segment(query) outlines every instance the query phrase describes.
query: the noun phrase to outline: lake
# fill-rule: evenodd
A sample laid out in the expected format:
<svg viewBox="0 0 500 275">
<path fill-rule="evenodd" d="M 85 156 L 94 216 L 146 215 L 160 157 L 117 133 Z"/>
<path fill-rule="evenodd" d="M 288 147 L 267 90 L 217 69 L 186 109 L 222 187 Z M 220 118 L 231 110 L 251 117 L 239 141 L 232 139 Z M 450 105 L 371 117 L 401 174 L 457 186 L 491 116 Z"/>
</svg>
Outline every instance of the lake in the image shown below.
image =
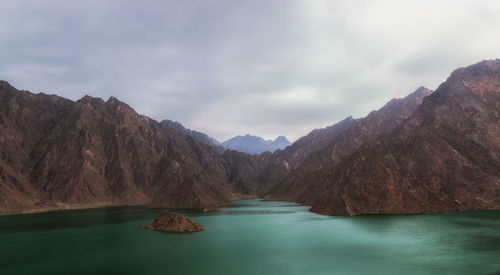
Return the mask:
<svg viewBox="0 0 500 275">
<path fill-rule="evenodd" d="M 189 211 L 178 212 L 204 225 L 209 231 L 193 233 L 167 233 L 140 229 L 143 224 L 150 223 L 161 210 L 142 207 L 117 207 L 94 209 L 58 211 L 35 214 L 0 216 L 0 274 L 176 274 L 346 274 L 500 274 L 500 211 L 475 211 L 456 213 L 412 215 L 365 215 L 353 217 L 337 217 L 320 215 L 308 212 L 308 207 L 286 202 L 277 202 L 258 200 L 247 200 L 236 202 L 215 212 L 204 213 Z"/>
</svg>

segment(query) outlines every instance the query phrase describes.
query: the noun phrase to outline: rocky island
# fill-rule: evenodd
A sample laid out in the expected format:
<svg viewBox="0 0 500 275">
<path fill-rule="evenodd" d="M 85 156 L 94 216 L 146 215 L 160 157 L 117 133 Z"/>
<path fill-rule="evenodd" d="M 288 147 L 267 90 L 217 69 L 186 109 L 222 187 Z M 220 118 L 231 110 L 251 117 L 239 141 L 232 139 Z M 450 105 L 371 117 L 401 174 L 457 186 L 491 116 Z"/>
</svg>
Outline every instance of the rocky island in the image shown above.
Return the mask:
<svg viewBox="0 0 500 275">
<path fill-rule="evenodd" d="M 178 214 L 167 211 L 164 211 L 158 215 L 151 224 L 144 225 L 143 228 L 148 229 L 169 232 L 197 232 L 207 230 L 203 226 L 189 219 Z"/>
</svg>

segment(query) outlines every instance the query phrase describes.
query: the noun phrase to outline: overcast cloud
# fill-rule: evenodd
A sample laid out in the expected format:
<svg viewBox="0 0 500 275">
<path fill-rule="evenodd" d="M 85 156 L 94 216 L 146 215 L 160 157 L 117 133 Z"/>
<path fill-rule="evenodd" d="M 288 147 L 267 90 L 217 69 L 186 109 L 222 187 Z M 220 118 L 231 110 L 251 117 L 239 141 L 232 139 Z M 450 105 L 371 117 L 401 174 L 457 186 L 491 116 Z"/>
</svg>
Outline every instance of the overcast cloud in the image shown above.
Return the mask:
<svg viewBox="0 0 500 275">
<path fill-rule="evenodd" d="M 402 97 L 422 85 L 434 90 L 455 68 L 500 56 L 500 1 L 465 1 L 449 0 L 419 1 L 304 0 L 220 1 L 205 0 L 193 1 L 51 1 L 0 0 L 0 77 L 20 89 L 57 94 L 75 100 L 86 94 L 106 99 L 112 95 L 126 102 L 139 112 L 158 120 L 169 118 L 221 140 L 240 134 L 250 133 L 268 138 L 284 135 L 294 140 L 313 129 L 330 125 L 350 115 L 360 117 L 381 106 L 392 97 Z"/>
</svg>

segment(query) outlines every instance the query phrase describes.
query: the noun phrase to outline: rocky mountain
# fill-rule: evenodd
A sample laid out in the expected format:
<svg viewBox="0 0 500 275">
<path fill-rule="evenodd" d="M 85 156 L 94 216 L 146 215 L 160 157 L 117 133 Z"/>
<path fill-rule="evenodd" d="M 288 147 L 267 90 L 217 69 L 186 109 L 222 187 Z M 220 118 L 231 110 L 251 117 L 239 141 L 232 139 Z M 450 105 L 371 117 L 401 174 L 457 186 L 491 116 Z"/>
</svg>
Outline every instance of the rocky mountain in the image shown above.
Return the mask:
<svg viewBox="0 0 500 275">
<path fill-rule="evenodd" d="M 264 140 L 263 138 L 246 134 L 248 135 L 242 136 L 237 136 L 225 141 L 221 143 L 221 146 L 229 150 L 234 150 L 250 154 L 259 154 L 265 152 L 274 152 L 279 149 L 283 149 L 292 144 L 284 136 L 280 136 L 273 141 L 271 140 Z"/>
<path fill-rule="evenodd" d="M 113 97 L 106 101 L 86 96 L 76 102 L 55 95 L 37 94 L 17 90 L 2 80 L 0 89 L 0 213 L 35 210 L 90 207 L 104 205 L 145 204 L 156 206 L 190 208 L 214 208 L 237 198 L 239 193 L 229 181 L 228 171 L 234 170 L 214 147 L 204 144 L 190 135 L 185 135 L 175 129 L 138 114 L 126 104 Z"/>
<path fill-rule="evenodd" d="M 260 178 L 268 182 L 261 194 L 270 198 L 286 200 L 298 200 L 303 189 L 308 187 L 303 183 L 322 166 L 334 166 L 341 160 L 352 153 L 363 144 L 374 140 L 381 135 L 389 133 L 405 119 L 409 117 L 421 103 L 423 99 L 431 93 L 429 89 L 422 87 L 404 98 L 393 99 L 380 109 L 372 112 L 364 118 L 355 120 L 349 117 L 338 123 L 327 128 L 315 130 L 275 156 L 272 162 L 262 174 Z M 285 180 L 286 176 L 290 178 Z"/>
<path fill-rule="evenodd" d="M 221 144 L 221 142 L 220 142 L 216 139 L 212 137 L 210 137 L 211 140 L 214 144 L 222 147 Z"/>
<path fill-rule="evenodd" d="M 56 209 L 92 207 L 110 205 L 147 205 L 160 207 L 213 209 L 237 199 L 263 197 L 269 199 L 293 201 L 312 206 L 311 211 L 328 214 L 351 215 L 366 213 L 414 213 L 477 209 L 500 209 L 500 60 L 492 60 L 456 70 L 434 93 L 423 87 L 404 98 L 392 100 L 380 109 L 361 119 L 349 117 L 334 125 L 314 131 L 281 150 L 252 154 L 222 149 L 207 135 L 187 129 L 179 123 L 166 120 L 160 123 L 138 114 L 129 106 L 113 97 L 106 101 L 86 96 L 76 102 L 57 96 L 17 90 L 4 81 L 0 82 L 0 214 Z M 289 142 L 283 136 L 271 142 L 247 135 L 250 144 L 272 143 L 281 148 Z M 235 147 L 245 136 L 228 143 Z"/>
<path fill-rule="evenodd" d="M 76 102 L 52 95 L 34 94 L 24 91 L 18 91 L 3 81 L 0 96 L 5 99 L 0 106 L 1 148 L 0 185 L 4 188 L 0 195 L 0 206 L 4 211 L 15 212 L 30 210 L 89 207 L 103 205 L 138 204 L 173 207 L 214 208 L 237 198 L 251 198 L 261 196 L 279 182 L 307 156 L 329 144 L 337 134 L 356 121 L 350 117 L 333 126 L 315 130 L 284 150 L 279 150 L 272 154 L 268 152 L 256 156 L 229 150 L 223 153 L 205 134 L 190 130 L 178 123 L 166 120 L 160 124 L 136 113 L 127 105 L 112 97 L 107 102 L 87 96 Z M 280 136 L 274 143 L 283 145 L 289 142 Z M 165 152 L 159 149 L 164 147 L 173 149 Z M 17 159 L 11 168 L 13 156 Z M 12 114 L 12 109 L 22 109 Z M 15 142 L 22 142 L 23 147 Z"/>
<path fill-rule="evenodd" d="M 410 213 L 435 212 L 474 209 L 500 209 L 500 60 L 490 60 L 457 70 L 431 95 L 426 97 L 414 113 L 388 133 L 384 133 L 372 142 L 366 142 L 351 154 L 342 159 L 343 153 L 337 153 L 340 146 L 333 144 L 313 157 L 301 167 L 289 175 L 280 188 L 287 187 L 289 191 L 275 190 L 274 197 L 298 201 L 312 206 L 312 211 L 329 214 L 352 215 L 367 213 Z M 347 149 L 344 142 L 341 152 Z M 323 162 L 327 157 L 331 160 Z"/>
<path fill-rule="evenodd" d="M 170 127 L 185 135 L 191 136 L 191 137 L 204 144 L 216 147 L 221 147 L 220 142 L 204 133 L 192 130 L 185 127 L 179 122 L 166 119 L 159 122 L 162 124 Z M 223 148 L 217 148 L 222 151 L 225 149 Z"/>
<path fill-rule="evenodd" d="M 304 159 L 312 153 L 317 151 L 325 147 L 334 140 L 335 137 L 343 130 L 351 125 L 355 121 L 351 116 L 333 125 L 325 128 L 312 130 L 312 132 L 296 141 L 292 145 L 285 148 L 284 150 L 276 151 L 268 161 L 263 169 L 260 173 L 258 178 L 259 182 L 266 183 L 259 185 L 258 194 L 262 196 L 266 195 L 273 187 L 279 183 L 294 169 L 302 163 Z"/>
</svg>

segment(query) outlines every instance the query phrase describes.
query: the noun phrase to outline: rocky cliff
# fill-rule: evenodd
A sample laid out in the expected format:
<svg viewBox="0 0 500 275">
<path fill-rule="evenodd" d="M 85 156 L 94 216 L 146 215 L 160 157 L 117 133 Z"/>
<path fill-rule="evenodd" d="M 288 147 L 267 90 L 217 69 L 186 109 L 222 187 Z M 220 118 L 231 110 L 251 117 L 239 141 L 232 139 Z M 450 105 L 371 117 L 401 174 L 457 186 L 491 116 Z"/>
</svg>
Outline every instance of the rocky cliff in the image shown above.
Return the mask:
<svg viewBox="0 0 500 275">
<path fill-rule="evenodd" d="M 364 118 L 346 121 L 339 123 L 343 127 L 335 126 L 339 129 L 333 134 L 327 135 L 328 139 L 322 143 L 322 147 L 316 146 L 315 150 L 309 149 L 297 158 L 296 154 L 288 155 L 286 159 L 293 159 L 292 163 L 295 163 L 295 169 L 285 174 L 283 178 L 265 195 L 269 198 L 284 200 L 300 201 L 304 199 L 304 192 L 308 189 L 310 180 L 315 178 L 319 170 L 324 169 L 329 169 L 335 166 L 346 157 L 350 155 L 363 145 L 372 142 L 380 136 L 389 133 L 405 119 L 411 116 L 413 113 L 422 102 L 424 98 L 432 93 L 429 89 L 421 87 L 404 98 L 393 99 L 386 104 L 379 110 L 373 111 Z M 312 131 L 309 139 L 314 140 L 318 139 Z M 297 143 L 298 148 L 305 147 Z M 305 143 L 308 144 L 312 143 L 312 141 Z"/>
<path fill-rule="evenodd" d="M 203 144 L 191 137 L 139 114 L 127 105 L 113 97 L 107 101 L 87 96 L 75 102 L 54 95 L 38 94 L 17 90 L 5 82 L 0 82 L 0 167 L 0 212 L 5 213 L 71 207 L 84 207 L 104 205 L 145 204 L 156 206 L 190 208 L 213 208 L 225 204 L 238 197 L 238 192 L 229 181 L 223 157 L 214 147 Z"/>
<path fill-rule="evenodd" d="M 209 141 L 206 135 L 167 123 L 160 123 L 138 114 L 126 104 L 113 97 L 106 101 L 86 96 L 76 102 L 53 95 L 37 94 L 17 90 L 4 81 L 0 82 L 0 208 L 2 214 L 55 209 L 118 205 L 142 204 L 161 207 L 213 209 L 236 199 L 256 197 L 294 201 L 312 206 L 312 211 L 329 214 L 348 215 L 395 212 L 414 213 L 474 209 L 500 209 L 500 60 L 491 60 L 456 70 L 434 93 L 423 87 L 404 98 L 392 100 L 380 109 L 361 119 L 348 118 L 332 126 L 314 131 L 283 150 L 252 155 L 230 150 L 222 151 Z"/>
<path fill-rule="evenodd" d="M 352 154 L 337 164 L 329 162 L 320 166 L 314 173 L 300 174 L 289 180 L 298 184 L 307 185 L 295 199 L 312 206 L 312 211 L 329 214 L 352 215 L 367 213 L 411 213 L 434 212 L 474 209 L 500 209 L 500 60 L 482 62 L 469 67 L 456 70 L 432 95 L 428 96 L 412 115 L 389 133 L 381 136 L 373 142 L 364 144 Z M 332 151 L 330 146 L 326 152 L 330 157 Z"/>
<path fill-rule="evenodd" d="M 204 144 L 216 147 L 220 152 L 224 151 L 224 148 L 221 147 L 219 142 L 217 141 L 213 138 L 204 133 L 192 130 L 185 127 L 179 122 L 166 119 L 159 122 L 162 124 L 170 127 L 185 135 L 191 136 L 191 137 Z"/>
</svg>

